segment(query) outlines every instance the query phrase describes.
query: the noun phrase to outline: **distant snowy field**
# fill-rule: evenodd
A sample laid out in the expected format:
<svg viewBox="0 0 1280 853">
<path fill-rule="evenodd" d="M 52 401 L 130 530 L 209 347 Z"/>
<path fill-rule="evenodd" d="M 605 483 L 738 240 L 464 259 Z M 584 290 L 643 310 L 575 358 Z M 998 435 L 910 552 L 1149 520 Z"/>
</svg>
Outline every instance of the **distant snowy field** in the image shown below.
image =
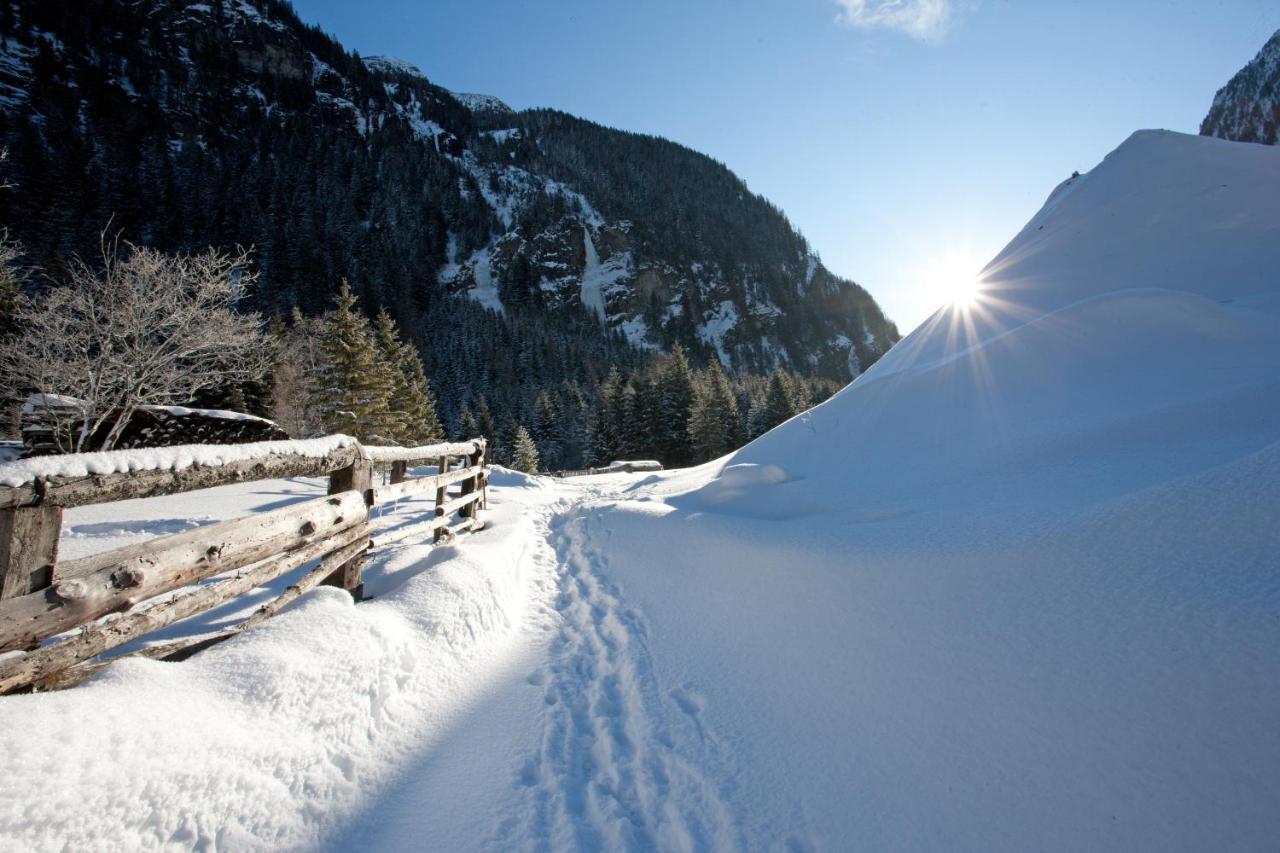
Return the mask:
<svg viewBox="0 0 1280 853">
<path fill-rule="evenodd" d="M 498 473 L 485 530 L 455 546 L 386 548 L 367 570 L 373 600 L 355 607 L 343 592 L 321 588 L 266 625 L 180 664 L 126 661 L 72 692 L 0 698 L 0 847 L 17 850 L 94 848 L 520 850 L 565 849 L 1270 850 L 1280 833 L 1280 149 L 1158 132 L 1137 133 L 1093 171 L 1065 184 L 987 270 L 985 300 L 968 313 L 945 308 L 839 395 L 723 460 L 686 471 L 554 481 Z M 312 481 L 279 481 L 68 513 L 66 545 L 77 553 L 305 497 L 320 487 Z"/>
</svg>

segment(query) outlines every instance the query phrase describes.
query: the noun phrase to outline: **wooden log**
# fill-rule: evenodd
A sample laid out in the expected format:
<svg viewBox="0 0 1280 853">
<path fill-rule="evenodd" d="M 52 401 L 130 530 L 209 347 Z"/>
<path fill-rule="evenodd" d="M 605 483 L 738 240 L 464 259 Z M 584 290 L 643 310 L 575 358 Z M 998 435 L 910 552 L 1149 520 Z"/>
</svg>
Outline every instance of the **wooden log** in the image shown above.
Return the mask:
<svg viewBox="0 0 1280 853">
<path fill-rule="evenodd" d="M 368 510 L 360 493 L 347 492 L 252 516 L 203 527 L 58 565 L 52 587 L 0 602 L 0 651 L 23 648 L 104 615 L 125 610 L 146 599 L 332 535 L 368 521 Z"/>
<path fill-rule="evenodd" d="M 394 484 L 404 482 L 406 478 L 408 463 L 402 460 L 391 462 L 389 483 Z"/>
<path fill-rule="evenodd" d="M 351 490 L 359 492 L 363 497 L 367 515 L 368 507 L 373 506 L 373 476 L 375 462 L 362 456 L 349 467 L 331 473 L 329 488 L 331 494 Z M 362 553 L 337 568 L 323 582 L 347 590 L 357 602 L 363 599 L 363 579 L 362 574 L 364 558 Z"/>
<path fill-rule="evenodd" d="M 442 456 L 468 456 L 476 450 L 477 439 L 461 442 L 445 443 L 409 448 L 395 447 L 366 446 L 362 448 L 364 456 L 371 461 L 383 463 L 397 461 L 411 462 L 437 459 Z"/>
<path fill-rule="evenodd" d="M 172 661 L 184 660 L 196 653 L 237 635 L 275 615 L 285 606 L 317 586 L 337 568 L 366 550 L 369 542 L 366 536 L 334 551 L 276 598 L 262 606 L 246 620 L 230 628 L 198 635 L 148 647 L 132 653 L 103 661 L 90 661 L 73 666 L 39 681 L 35 686 L 41 690 L 64 689 L 81 683 L 100 669 L 118 660 L 134 657 Z"/>
<path fill-rule="evenodd" d="M 88 626 L 84 630 L 61 641 L 18 656 L 0 660 L 0 694 L 24 687 L 140 636 L 210 608 L 253 589 L 265 582 L 325 554 L 367 537 L 367 525 L 362 523 L 320 541 L 307 544 L 295 550 L 258 563 L 234 576 L 206 585 L 191 593 L 103 622 Z"/>
<path fill-rule="evenodd" d="M 466 508 L 475 506 L 482 497 L 478 492 L 454 498 L 442 505 L 442 513 L 426 521 L 386 531 L 374 532 L 370 547 L 381 547 L 415 535 L 424 535 L 446 527 L 453 513 Z"/>
<path fill-rule="evenodd" d="M 49 504 L 65 507 L 71 507 L 131 499 L 159 496 L 246 481 L 295 476 L 320 476 L 351 465 L 359 456 L 361 448 L 354 446 L 335 450 L 320 458 L 287 453 L 213 466 L 193 466 L 177 470 L 138 471 L 71 478 L 56 477 L 14 487 L 0 487 L 0 509 Z"/>
<path fill-rule="evenodd" d="M 379 548 L 415 536 L 424 536 L 447 526 L 449 519 L 445 517 L 434 517 L 422 522 L 409 525 L 391 530 L 375 532 L 371 537 L 370 548 Z"/>
<path fill-rule="evenodd" d="M 482 469 L 474 468 L 463 468 L 455 471 L 446 471 L 440 474 L 421 477 L 411 477 L 400 483 L 374 487 L 372 497 L 373 505 L 382 505 L 392 501 L 430 491 L 434 489 L 438 496 L 440 489 L 474 476 Z"/>
<path fill-rule="evenodd" d="M 57 556 L 62 520 L 62 507 L 48 505 L 35 507 L 23 507 L 0 510 L 0 601 L 25 595 L 48 587 L 52 581 Z"/>
</svg>

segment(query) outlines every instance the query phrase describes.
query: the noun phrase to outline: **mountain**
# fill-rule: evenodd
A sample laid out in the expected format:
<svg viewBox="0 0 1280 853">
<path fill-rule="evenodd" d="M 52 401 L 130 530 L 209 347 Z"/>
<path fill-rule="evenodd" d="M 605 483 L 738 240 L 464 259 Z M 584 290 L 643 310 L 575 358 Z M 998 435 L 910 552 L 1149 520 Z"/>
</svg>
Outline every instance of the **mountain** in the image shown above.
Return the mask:
<svg viewBox="0 0 1280 853">
<path fill-rule="evenodd" d="M 1276 32 L 1262 48 L 1254 59 L 1242 69 L 1216 94 L 1208 114 L 1201 125 L 1200 134 L 1236 141 L 1276 144 L 1280 130 L 1280 31 Z"/>
<path fill-rule="evenodd" d="M 664 139 L 612 129 L 553 110 L 514 111 L 494 96 L 449 93 L 408 62 L 384 57 L 362 59 L 313 26 L 304 25 L 283 0 L 87 0 L 69 5 L 25 0 L 0 8 L 0 137 L 8 152 L 5 177 L 16 189 L 0 194 L 0 222 L 23 242 L 29 261 L 49 268 L 74 253 L 93 254 L 103 227 L 168 251 L 252 244 L 260 273 L 257 306 L 271 315 L 323 312 L 344 276 L 368 311 L 385 304 L 421 350 L 448 420 L 455 422 L 465 400 L 482 394 L 496 410 L 527 418 L 538 389 L 566 379 L 592 388 L 614 364 L 627 372 L 680 342 L 698 364 L 715 354 L 731 371 L 763 373 L 775 368 L 847 382 L 850 364 L 867 368 L 897 340 L 897 330 L 864 289 L 829 272 L 780 210 L 750 191 L 724 164 Z"/>
</svg>

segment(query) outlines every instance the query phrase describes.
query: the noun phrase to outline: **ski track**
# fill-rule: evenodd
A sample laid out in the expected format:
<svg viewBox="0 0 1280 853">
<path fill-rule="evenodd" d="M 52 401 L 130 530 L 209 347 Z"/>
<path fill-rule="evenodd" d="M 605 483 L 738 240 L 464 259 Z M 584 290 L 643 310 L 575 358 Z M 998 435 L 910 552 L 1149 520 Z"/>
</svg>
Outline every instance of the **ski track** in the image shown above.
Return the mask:
<svg viewBox="0 0 1280 853">
<path fill-rule="evenodd" d="M 742 847 L 736 822 L 713 782 L 697 770 L 720 746 L 702 720 L 703 700 L 686 686 L 664 691 L 651 664 L 643 615 L 627 607 L 618 588 L 606 576 L 607 563 L 596 541 L 610 534 L 593 508 L 603 494 L 587 492 L 567 510 L 562 503 L 541 526 L 558 559 L 548 623 L 551 638 L 545 664 L 528 677 L 529 684 L 545 687 L 541 745 L 519 762 L 514 784 L 519 794 L 520 814 L 500 821 L 493 849 L 558 850 L 730 850 Z"/>
</svg>

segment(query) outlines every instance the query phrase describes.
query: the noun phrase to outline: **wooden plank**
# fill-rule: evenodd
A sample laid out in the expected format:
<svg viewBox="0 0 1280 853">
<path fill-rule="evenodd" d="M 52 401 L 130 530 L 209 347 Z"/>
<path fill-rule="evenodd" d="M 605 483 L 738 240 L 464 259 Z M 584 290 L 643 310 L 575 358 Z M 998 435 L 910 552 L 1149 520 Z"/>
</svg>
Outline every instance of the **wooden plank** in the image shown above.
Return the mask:
<svg viewBox="0 0 1280 853">
<path fill-rule="evenodd" d="M 361 450 L 358 446 L 336 449 L 321 458 L 286 453 L 214 466 L 193 466 L 177 470 L 138 471 L 73 478 L 55 477 L 15 487 L 0 487 L 0 509 L 48 504 L 71 507 L 122 500 L 159 496 L 246 481 L 295 476 L 320 476 L 351 465 L 359 457 Z"/>
<path fill-rule="evenodd" d="M 52 581 L 59 543 L 62 519 L 62 508 L 57 506 L 39 506 L 0 510 L 0 601 L 17 597 L 48 587 Z"/>
<path fill-rule="evenodd" d="M 21 655 L 0 660 L 0 694 L 24 687 L 140 636 L 210 608 L 253 589 L 275 577 L 368 536 L 367 524 L 362 523 L 321 540 L 261 562 L 231 577 L 203 586 L 196 591 L 107 621 L 87 626 L 80 632 L 58 642 Z"/>
<path fill-rule="evenodd" d="M 109 613 L 123 611 L 148 598 L 330 536 L 367 521 L 369 512 L 360 493 L 347 492 L 256 515 L 210 525 L 59 565 L 51 588 L 0 602 L 0 651 L 23 648 Z"/>
<path fill-rule="evenodd" d="M 441 488 L 477 475 L 482 469 L 475 467 L 470 467 L 440 474 L 408 478 L 403 482 L 373 487 L 373 505 L 381 505 L 396 500 L 434 490 L 438 493 Z"/>
<path fill-rule="evenodd" d="M 41 690 L 63 689 L 77 685 L 105 666 L 124 658 L 136 657 L 172 661 L 184 660 L 194 654 L 237 635 L 275 615 L 285 606 L 317 586 L 337 568 L 368 549 L 369 540 L 366 535 L 322 558 L 320 563 L 273 600 L 261 606 L 251 617 L 236 625 L 221 631 L 207 633 L 147 647 L 136 652 L 102 661 L 90 661 L 76 665 L 41 680 L 36 686 Z"/>
<path fill-rule="evenodd" d="M 379 548 L 413 536 L 424 536 L 446 526 L 449 521 L 448 517 L 433 517 L 426 521 L 386 531 L 379 531 L 374 533 L 371 538 L 371 548 Z"/>
<path fill-rule="evenodd" d="M 415 535 L 426 535 L 447 526 L 453 513 L 462 509 L 476 506 L 483 495 L 478 492 L 454 498 L 443 505 L 444 513 L 423 522 L 389 530 L 375 532 L 372 538 L 371 547 L 381 547 Z"/>
<path fill-rule="evenodd" d="M 398 461 L 411 462 L 438 458 L 442 456 L 470 456 L 484 440 L 474 439 L 467 441 L 421 446 L 411 448 L 370 446 L 363 446 L 364 457 L 372 461 L 382 463 Z"/>
</svg>

